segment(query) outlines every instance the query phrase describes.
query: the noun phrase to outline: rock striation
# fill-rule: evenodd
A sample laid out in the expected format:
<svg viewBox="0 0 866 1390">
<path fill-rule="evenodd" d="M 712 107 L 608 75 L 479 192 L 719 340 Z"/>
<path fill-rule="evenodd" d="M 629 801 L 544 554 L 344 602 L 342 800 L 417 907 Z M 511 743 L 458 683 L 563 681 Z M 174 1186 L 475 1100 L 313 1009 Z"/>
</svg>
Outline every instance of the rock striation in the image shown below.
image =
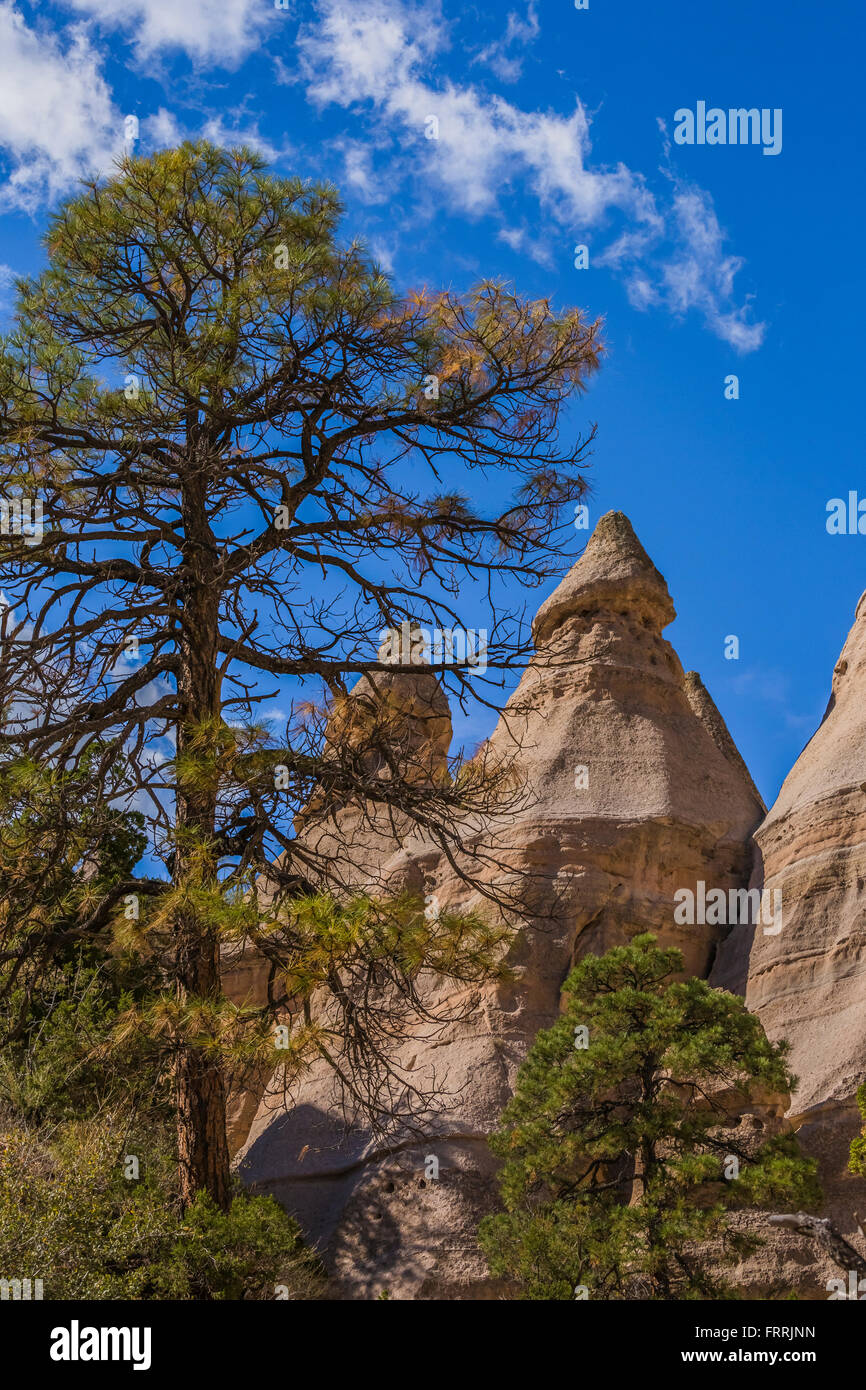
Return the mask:
<svg viewBox="0 0 866 1390">
<path fill-rule="evenodd" d="M 410 1125 L 383 1145 L 356 1115 L 345 1115 L 328 1072 L 313 1069 L 287 1108 L 278 1076 L 262 1097 L 248 1133 L 237 1133 L 240 1173 L 257 1190 L 271 1193 L 296 1214 L 347 1297 L 482 1298 L 498 1296 L 474 1240 L 479 1218 L 493 1204 L 493 1166 L 485 1140 L 510 1095 L 515 1073 L 536 1033 L 557 1017 L 562 982 L 576 958 L 605 950 L 647 929 L 683 951 L 687 972 L 706 976 L 726 925 L 677 925 L 673 911 L 676 891 L 704 881 L 724 890 L 745 888 L 752 869 L 752 832 L 764 813 L 763 804 L 710 696 L 695 673 L 686 674 L 662 630 L 676 617 L 667 587 L 622 512 L 602 517 L 583 554 L 536 615 L 533 628 L 535 651 L 490 740 L 485 755 L 513 767 L 520 803 L 508 814 L 465 829 L 464 848 L 474 885 L 456 873 L 436 845 L 375 823 L 363 806 L 341 808 L 324 827 L 314 812 L 298 834 L 331 837 L 324 846 L 340 865 L 337 889 L 348 884 L 426 892 L 448 911 L 484 910 L 483 883 L 523 895 L 524 922 L 510 951 L 511 980 L 467 989 L 429 982 L 432 1005 L 446 1007 L 450 1023 L 418 1032 L 402 1046 L 399 1063 L 426 1085 L 434 1079 L 440 1097 L 425 1116 L 422 1135 Z M 441 775 L 446 719 L 431 675 L 420 675 L 421 697 L 438 751 L 428 775 Z M 365 698 L 361 681 L 348 698 Z"/>
<path fill-rule="evenodd" d="M 781 894 L 782 930 L 768 934 L 762 926 L 734 928 L 720 950 L 710 982 L 745 995 L 749 1008 L 758 1014 L 770 1039 L 787 1038 L 791 1046 L 790 1065 L 799 1079 L 788 1114 L 804 1150 L 817 1158 L 829 1216 L 842 1235 L 866 1250 L 856 1217 L 866 1218 L 866 1181 L 854 1178 L 847 1172 L 849 1141 L 860 1131 L 854 1094 L 866 1075 L 866 593 L 857 605 L 854 623 L 834 671 L 831 696 L 822 723 L 801 754 L 755 836 L 758 849 L 752 886 Z"/>
</svg>

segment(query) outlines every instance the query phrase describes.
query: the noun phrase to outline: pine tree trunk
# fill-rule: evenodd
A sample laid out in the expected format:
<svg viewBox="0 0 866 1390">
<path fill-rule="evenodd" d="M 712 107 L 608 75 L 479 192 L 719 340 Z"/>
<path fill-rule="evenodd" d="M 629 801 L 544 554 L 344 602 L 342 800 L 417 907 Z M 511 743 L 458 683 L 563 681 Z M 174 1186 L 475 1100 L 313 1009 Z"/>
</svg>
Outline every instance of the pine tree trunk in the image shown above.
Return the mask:
<svg viewBox="0 0 866 1390">
<path fill-rule="evenodd" d="M 219 603 L 214 538 L 206 522 L 201 491 L 194 485 L 185 498 L 184 517 L 188 545 L 182 583 L 183 607 L 178 688 L 183 713 L 177 741 L 178 758 L 188 754 L 191 737 L 203 726 L 216 730 L 219 722 L 218 633 Z M 230 1175 L 226 1117 L 226 1083 L 219 1055 L 192 1040 L 180 1037 L 175 1062 L 175 1093 L 181 1199 L 185 1207 L 201 1192 L 207 1192 L 223 1210 L 230 1204 Z M 217 887 L 216 855 L 212 848 L 216 825 L 217 785 L 206 773 L 178 779 L 174 885 L 213 890 Z M 219 937 L 212 927 L 189 906 L 178 913 L 175 923 L 175 986 L 179 1003 L 192 999 L 217 1002 L 221 994 Z"/>
<path fill-rule="evenodd" d="M 182 1042 L 176 1058 L 175 1073 L 175 1095 L 181 1201 L 186 1207 L 199 1192 L 206 1191 L 223 1210 L 230 1204 L 230 1179 L 226 1119 L 226 1085 L 219 1059 L 199 1047 Z M 178 923 L 177 980 L 179 997 L 216 998 L 219 994 L 219 944 L 194 920 Z"/>
</svg>

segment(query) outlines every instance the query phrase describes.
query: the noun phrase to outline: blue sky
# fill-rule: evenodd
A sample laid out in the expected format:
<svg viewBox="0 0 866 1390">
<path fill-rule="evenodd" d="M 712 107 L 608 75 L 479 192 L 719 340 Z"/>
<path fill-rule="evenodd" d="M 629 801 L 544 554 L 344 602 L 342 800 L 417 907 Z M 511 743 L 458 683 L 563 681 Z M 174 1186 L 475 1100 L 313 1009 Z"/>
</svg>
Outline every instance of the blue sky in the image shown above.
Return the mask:
<svg viewBox="0 0 866 1390">
<path fill-rule="evenodd" d="M 732 0 L 716 7 L 595 0 L 583 11 L 567 0 L 501 6 L 383 0 L 323 0 L 277 8 L 271 0 L 88 0 L 16 5 L 0 0 L 0 309 L 9 313 L 11 276 L 39 268 L 44 217 L 87 170 L 109 170 L 124 141 L 125 117 L 138 117 L 140 151 L 196 136 L 258 144 L 280 171 L 334 180 L 346 201 L 345 237 L 361 236 L 400 286 L 467 288 L 481 276 L 500 276 L 606 319 L 607 362 L 573 413 L 573 428 L 597 421 L 591 514 L 624 509 L 670 586 L 679 616 L 668 632 L 686 668 L 699 669 L 769 801 L 826 707 L 834 664 L 866 581 L 866 536 L 827 534 L 828 499 L 866 490 L 862 440 L 863 205 L 862 6 L 840 0 L 829 7 L 805 0 Z M 698 103 L 783 111 L 782 150 L 768 157 L 759 146 L 674 144 L 675 111 Z M 740 637 L 739 661 L 723 658 L 727 635 Z M 574 269 L 575 245 L 589 246 L 589 269 Z M 725 400 L 725 377 L 739 376 L 739 400 Z M 463 732 L 470 742 L 487 730 L 477 714 Z"/>
</svg>

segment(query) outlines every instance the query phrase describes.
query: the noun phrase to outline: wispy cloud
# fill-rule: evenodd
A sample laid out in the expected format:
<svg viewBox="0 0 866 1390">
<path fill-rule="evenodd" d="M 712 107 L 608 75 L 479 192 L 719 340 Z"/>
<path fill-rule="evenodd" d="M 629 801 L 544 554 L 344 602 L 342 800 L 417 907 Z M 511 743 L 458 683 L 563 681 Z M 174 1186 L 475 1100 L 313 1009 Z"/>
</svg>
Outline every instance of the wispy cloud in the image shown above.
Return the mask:
<svg viewBox="0 0 866 1390">
<path fill-rule="evenodd" d="M 283 17 L 268 0 L 62 0 L 67 7 L 98 22 L 102 28 L 122 31 L 132 40 L 139 59 L 148 59 L 157 54 L 180 50 L 198 62 L 233 69 L 258 46 L 267 23 Z"/>
<path fill-rule="evenodd" d="M 10 0 L 0 2 L 0 144 L 6 156 L 7 177 L 0 187 L 0 206 L 36 211 L 47 197 L 52 200 L 68 192 L 84 174 L 108 171 L 123 145 L 122 115 L 114 105 L 109 87 L 102 76 L 100 57 L 92 47 L 85 26 L 73 25 L 60 34 L 30 28 Z"/>
<path fill-rule="evenodd" d="M 377 143 L 385 130 L 401 148 L 402 166 L 389 161 L 391 178 L 400 171 L 438 189 L 450 209 L 499 220 L 501 237 L 543 261 L 545 254 L 541 230 L 514 229 L 509 210 L 518 191 L 534 198 L 551 247 L 550 225 L 558 237 L 594 235 L 592 263 L 622 275 L 632 304 L 639 309 L 663 308 L 676 315 L 697 311 L 713 333 L 741 352 L 754 350 L 764 338 L 764 325 L 751 321 L 748 299 L 737 303 L 734 280 L 744 261 L 725 251 L 725 237 L 708 192 L 673 182 L 661 198 L 651 191 L 644 176 L 621 163 L 611 167 L 593 165 L 589 115 L 579 99 L 570 113 L 524 109 L 498 95 L 489 96 L 475 86 L 430 76 L 449 41 L 438 3 L 411 9 L 400 0 L 320 0 L 317 19 L 302 28 L 299 38 L 299 74 L 313 103 L 368 110 Z M 615 218 L 625 226 L 606 247 L 599 244 Z"/>
<path fill-rule="evenodd" d="M 540 29 L 535 0 L 529 0 L 525 18 L 512 11 L 508 15 L 505 33 L 498 39 L 483 48 L 472 61 L 487 66 L 504 82 L 514 82 L 521 76 L 526 47 L 538 36 Z"/>
<path fill-rule="evenodd" d="M 374 151 L 362 141 L 351 139 L 336 141 L 336 147 L 342 153 L 344 165 L 344 179 L 347 186 L 366 203 L 381 203 L 388 199 L 388 191 L 374 167 L 373 160 Z"/>
<path fill-rule="evenodd" d="M 283 157 L 288 152 L 286 148 L 279 149 L 260 133 L 257 123 L 246 120 L 240 112 L 206 118 L 196 126 L 189 126 L 179 121 L 175 115 L 166 108 L 162 107 L 142 121 L 142 143 L 145 148 L 157 149 L 174 147 L 186 140 L 205 139 L 216 145 L 227 146 L 246 145 L 258 151 L 268 160 L 274 161 Z"/>
<path fill-rule="evenodd" d="M 814 730 L 820 722 L 822 710 L 797 715 L 792 709 L 791 681 L 789 675 L 777 669 L 756 667 L 737 674 L 731 679 L 731 687 L 735 694 L 750 700 L 762 702 L 778 709 L 786 727 L 797 730 Z"/>
<path fill-rule="evenodd" d="M 10 267 L 4 264 L 0 264 L 0 309 L 4 308 L 8 303 L 10 299 L 16 276 L 16 272 Z M 0 601 L 2 601 L 2 596 L 0 596 Z"/>
</svg>

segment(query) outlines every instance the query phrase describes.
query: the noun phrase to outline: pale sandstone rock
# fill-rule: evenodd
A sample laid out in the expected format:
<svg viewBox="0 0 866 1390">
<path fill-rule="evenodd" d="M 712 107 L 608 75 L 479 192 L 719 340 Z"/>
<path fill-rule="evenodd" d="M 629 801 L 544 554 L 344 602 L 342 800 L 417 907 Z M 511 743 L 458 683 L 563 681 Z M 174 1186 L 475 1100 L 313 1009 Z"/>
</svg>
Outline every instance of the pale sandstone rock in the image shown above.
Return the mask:
<svg viewBox="0 0 866 1390">
<path fill-rule="evenodd" d="M 424 787 L 448 776 L 448 750 L 453 736 L 449 700 L 435 676 L 421 668 L 416 672 L 376 671 L 363 675 L 345 700 L 334 709 L 326 729 L 325 757 L 342 758 L 347 748 L 358 750 L 364 777 L 390 780 L 391 770 L 382 752 L 383 743 L 400 768 L 402 781 Z M 345 805 L 317 796 L 297 820 L 295 830 L 312 856 L 327 866 L 327 886 L 334 891 L 364 888 L 372 892 L 383 885 L 381 870 L 413 827 L 413 822 L 399 811 L 373 802 Z M 314 863 L 307 873 L 317 885 L 325 879 Z M 382 643 L 378 660 L 387 662 L 391 642 Z"/>
<path fill-rule="evenodd" d="M 866 1218 L 866 1181 L 852 1177 L 847 1170 L 849 1143 L 859 1130 L 854 1093 L 866 1076 L 866 713 L 866 593 L 857 606 L 855 621 L 834 672 L 831 697 L 822 724 L 801 754 L 755 837 L 759 851 L 752 885 L 782 894 L 782 931 L 768 934 L 762 925 L 734 928 L 720 949 L 710 982 L 743 994 L 750 1009 L 758 1014 L 771 1040 L 786 1038 L 791 1045 L 790 1064 L 799 1081 L 788 1113 L 805 1151 L 817 1158 L 827 1202 L 824 1211 L 849 1241 L 866 1251 L 854 1214 Z"/>
<path fill-rule="evenodd" d="M 807 1228 L 801 1231 L 774 1225 L 770 1213 L 754 1211 L 733 1212 L 730 1218 L 730 1229 L 761 1242 L 759 1247 L 736 1264 L 719 1268 L 720 1275 L 744 1299 L 787 1301 L 793 1297 L 798 1301 L 822 1301 L 828 1299 L 833 1287 L 829 1281 L 845 1277 L 841 1266 Z M 705 1250 L 705 1258 L 712 1259 L 712 1246 Z"/>
<path fill-rule="evenodd" d="M 387 779 L 391 774 L 386 760 L 381 755 L 381 743 L 386 738 L 389 754 L 398 760 L 404 780 L 425 786 L 446 777 L 452 730 L 449 702 L 436 677 L 420 668 L 417 672 L 377 671 L 363 675 L 348 697 L 333 709 L 326 731 L 324 756 L 336 759 L 344 756 L 347 748 L 359 750 L 365 777 Z M 342 895 L 362 888 L 375 895 L 386 893 L 393 876 L 382 872 L 413 825 L 406 815 L 376 803 L 344 804 L 333 797 L 317 796 L 296 820 L 295 828 L 311 858 L 303 867 L 308 884 Z M 257 1066 L 246 1068 L 231 1080 L 227 1106 L 229 1152 L 234 1156 L 247 1139 L 272 1073 Z M 232 949 L 222 951 L 222 977 L 224 990 L 236 1004 L 259 1008 L 266 1002 L 268 966 L 257 951 Z M 419 893 L 422 880 L 410 867 L 400 884 Z M 271 886 L 263 878 L 259 883 L 260 901 L 268 902 Z M 385 641 L 379 651 L 379 661 L 387 661 L 391 644 Z M 321 870 L 328 865 L 327 880 Z"/>
<path fill-rule="evenodd" d="M 313 1069 L 287 1112 L 278 1081 L 263 1099 L 241 1154 L 240 1170 L 248 1184 L 277 1196 L 318 1245 L 347 1296 L 497 1297 L 474 1239 L 479 1218 L 495 1201 L 492 1160 L 484 1142 L 510 1095 L 517 1069 L 537 1032 L 556 1018 L 562 983 L 572 963 L 585 953 L 600 953 L 648 928 L 684 952 L 687 973 L 705 975 L 724 927 L 674 925 L 674 892 L 702 880 L 724 889 L 747 884 L 751 863 L 750 833 L 763 814 L 763 805 L 711 699 L 693 672 L 687 676 L 661 630 L 676 616 L 666 586 L 622 513 L 609 513 L 599 523 L 582 557 L 539 611 L 533 627 L 537 651 L 503 712 L 486 752 L 513 764 L 524 793 L 517 814 L 466 830 L 468 866 L 483 881 L 505 883 L 521 895 L 529 920 L 509 952 L 515 981 L 467 990 L 430 981 L 430 998 L 456 1016 L 451 1024 L 419 1030 L 399 1058 L 410 1075 L 446 1091 L 425 1119 L 425 1139 L 406 1131 L 391 1138 L 389 1153 L 361 1122 L 345 1133 L 329 1072 Z M 363 882 L 369 873 L 379 888 L 434 892 L 444 910 L 483 907 L 483 896 L 461 881 L 434 845 L 369 827 L 363 808 L 347 808 L 327 826 L 341 884 Z M 429 1157 L 439 1160 L 439 1180 L 424 1176 Z M 588 767 L 588 787 L 576 785 L 577 767 Z"/>
</svg>

